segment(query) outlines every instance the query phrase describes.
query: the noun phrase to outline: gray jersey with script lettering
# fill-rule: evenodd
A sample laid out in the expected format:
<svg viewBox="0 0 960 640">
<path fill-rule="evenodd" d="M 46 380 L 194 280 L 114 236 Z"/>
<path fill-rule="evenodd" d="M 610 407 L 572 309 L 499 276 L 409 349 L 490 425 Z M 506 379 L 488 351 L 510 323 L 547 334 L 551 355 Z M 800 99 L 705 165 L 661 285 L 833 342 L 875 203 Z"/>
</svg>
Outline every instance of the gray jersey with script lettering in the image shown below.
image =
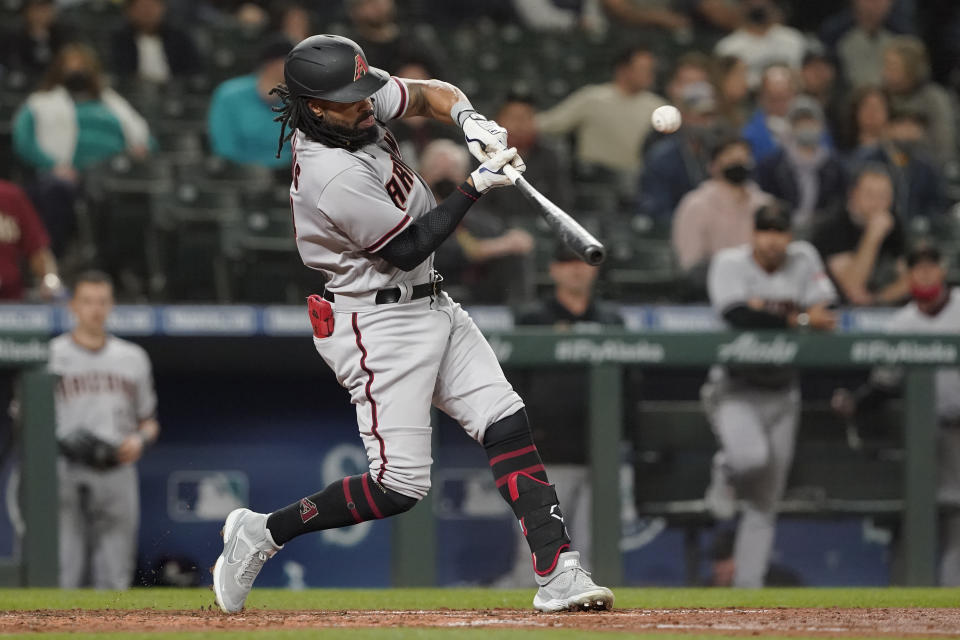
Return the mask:
<svg viewBox="0 0 960 640">
<path fill-rule="evenodd" d="M 708 278 L 708 289 L 712 306 L 721 316 L 732 307 L 754 301 L 762 301 L 765 309 L 773 313 L 781 314 L 823 303 L 833 303 L 837 297 L 835 289 L 815 248 L 806 241 L 795 241 L 788 245 L 785 261 L 774 273 L 768 273 L 755 261 L 751 245 L 743 245 L 719 251 L 711 262 Z M 767 387 L 784 387 L 795 379 L 795 374 L 791 369 L 780 367 L 752 367 L 738 367 L 729 372 L 744 381 Z"/>
<path fill-rule="evenodd" d="M 825 271 L 822 261 L 814 247 L 806 241 L 796 241 L 789 244 L 785 261 L 778 270 L 769 274 L 756 263 L 751 245 L 743 245 L 719 251 L 711 262 L 708 279 L 708 288 L 712 306 L 721 315 L 734 306 L 755 299 L 762 300 L 771 311 L 784 311 L 790 308 L 801 309 L 822 303 L 833 303 L 837 297 L 836 291 Z"/>
<path fill-rule="evenodd" d="M 337 294 L 365 293 L 406 282 L 421 283 L 428 281 L 433 262 L 432 257 L 410 272 L 401 271 L 375 254 L 412 222 L 437 205 L 432 193 L 416 172 L 404 163 L 394 138 L 383 126 L 384 122 L 403 116 L 408 100 L 406 88 L 399 79 L 393 77 L 373 95 L 374 114 L 383 129 L 379 141 L 352 152 L 311 141 L 298 131 L 293 138 L 293 177 L 290 190 L 297 245 L 304 264 L 323 273 L 326 279 L 326 289 Z"/>
<path fill-rule="evenodd" d="M 64 334 L 51 340 L 49 370 L 58 377 L 55 397 L 56 401 L 57 437 L 61 438 L 80 429 L 86 429 L 111 444 L 118 445 L 138 428 L 140 422 L 153 416 L 156 409 L 156 400 L 149 357 L 140 346 L 110 335 L 102 349 L 93 351 L 77 344 L 70 334 Z"/>
</svg>

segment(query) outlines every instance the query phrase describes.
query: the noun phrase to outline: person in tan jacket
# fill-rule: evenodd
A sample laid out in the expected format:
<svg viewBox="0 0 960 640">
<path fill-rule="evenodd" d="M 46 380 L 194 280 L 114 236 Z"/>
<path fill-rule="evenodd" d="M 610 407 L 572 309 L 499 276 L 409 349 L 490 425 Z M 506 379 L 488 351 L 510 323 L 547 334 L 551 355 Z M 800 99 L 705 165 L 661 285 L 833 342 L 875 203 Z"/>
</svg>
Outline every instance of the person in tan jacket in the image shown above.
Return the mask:
<svg viewBox="0 0 960 640">
<path fill-rule="evenodd" d="M 762 191 L 751 179 L 754 163 L 749 143 L 741 138 L 732 137 L 721 140 L 713 149 L 709 169 L 710 177 L 681 200 L 674 214 L 672 230 L 672 242 L 678 265 L 688 276 L 705 269 L 711 258 L 719 250 L 749 242 L 752 233 L 754 212 L 762 206 L 773 202 L 773 196 Z"/>
<path fill-rule="evenodd" d="M 614 76 L 612 82 L 583 86 L 555 106 L 537 115 L 537 125 L 541 134 L 563 136 L 574 133 L 576 144 L 575 155 L 578 162 L 587 165 L 598 165 L 618 173 L 635 174 L 641 169 L 643 144 L 651 129 L 651 117 L 654 110 L 667 102 L 649 89 L 654 85 L 656 59 L 651 51 L 635 46 L 619 55 L 614 63 Z"/>
</svg>

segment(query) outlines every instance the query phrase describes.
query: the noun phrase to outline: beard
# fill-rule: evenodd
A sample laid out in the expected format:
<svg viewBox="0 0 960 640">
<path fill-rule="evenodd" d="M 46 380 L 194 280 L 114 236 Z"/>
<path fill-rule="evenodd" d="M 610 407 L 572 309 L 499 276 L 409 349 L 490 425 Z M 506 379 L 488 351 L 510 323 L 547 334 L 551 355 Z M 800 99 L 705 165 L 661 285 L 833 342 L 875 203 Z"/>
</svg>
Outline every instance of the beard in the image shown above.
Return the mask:
<svg viewBox="0 0 960 640">
<path fill-rule="evenodd" d="M 352 127 L 333 124 L 321 118 L 315 118 L 310 131 L 306 132 L 310 138 L 325 145 L 344 148 L 350 151 L 355 151 L 369 144 L 376 142 L 380 137 L 380 126 L 376 123 L 371 126 L 362 128 L 356 124 Z M 358 118 L 357 123 L 372 115 L 372 110 L 364 113 Z"/>
</svg>

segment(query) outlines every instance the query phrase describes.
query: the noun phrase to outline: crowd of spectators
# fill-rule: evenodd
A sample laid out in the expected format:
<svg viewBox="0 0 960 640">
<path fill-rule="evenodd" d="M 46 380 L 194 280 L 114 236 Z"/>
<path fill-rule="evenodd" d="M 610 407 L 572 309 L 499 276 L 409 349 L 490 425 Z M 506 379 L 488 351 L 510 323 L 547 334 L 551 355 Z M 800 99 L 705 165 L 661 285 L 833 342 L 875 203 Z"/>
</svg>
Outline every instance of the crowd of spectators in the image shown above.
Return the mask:
<svg viewBox="0 0 960 640">
<path fill-rule="evenodd" d="M 843 3 L 764 0 L 496 0 L 474 9 L 440 1 L 346 0 L 341 3 L 151 0 L 23 0 L 8 5 L 0 57 L 2 135 L 9 135 L 12 151 L 0 156 L 1 176 L 23 186 L 40 216 L 53 254 L 65 270 L 108 266 L 98 252 L 98 205 L 89 200 L 89 187 L 119 153 L 168 177 L 183 197 L 183 177 L 201 192 L 190 199 L 202 209 L 235 208 L 218 222 L 225 237 L 255 185 L 279 195 L 288 176 L 289 147 L 278 148 L 271 88 L 282 80 L 282 60 L 292 44 L 311 33 L 333 31 L 356 39 L 372 63 L 400 76 L 447 79 L 465 88 L 482 110 L 505 126 L 528 163 L 530 181 L 606 239 L 639 236 L 673 247 L 674 273 L 687 300 L 704 300 L 705 272 L 715 251 L 748 241 L 755 209 L 776 199 L 786 204 L 796 236 L 814 241 L 843 297 L 852 304 L 893 304 L 904 298 L 902 254 L 908 236 L 944 229 L 947 253 L 960 246 L 960 223 L 952 207 L 960 197 L 957 133 L 960 9 L 949 1 L 853 0 Z M 521 304 L 548 284 L 549 250 L 538 249 L 545 235 L 524 200 L 509 189 L 484 199 L 441 253 L 466 302 Z M 459 141 L 460 131 L 414 118 L 393 124 L 406 160 L 419 169 L 432 148 L 444 169 L 432 184 L 441 198 L 445 185 L 466 170 L 451 146 L 432 146 L 439 140 Z M 118 273 L 118 297 L 177 299 L 182 292 L 163 289 L 162 259 L 141 260 L 139 277 L 156 285 L 125 288 L 130 273 Z M 599 289 L 628 300 L 631 295 L 606 284 L 610 270 L 621 269 L 643 299 L 644 272 L 628 250 L 599 273 Z M 668 102 L 680 108 L 684 122 L 678 133 L 663 135 L 650 128 L 651 111 Z M 145 251 L 160 254 L 165 243 L 149 235 L 158 224 L 156 192 L 142 202 Z M 238 199 L 205 197 L 203 179 L 219 180 L 223 192 L 231 175 Z M 215 287 L 197 295 L 228 302 L 232 295 Z M 250 217 L 243 233 L 276 227 Z M 242 168 L 265 171 L 263 181 L 251 181 Z M 211 177 L 210 159 L 220 159 L 219 174 Z M 277 302 L 291 289 L 280 286 Z"/>
</svg>

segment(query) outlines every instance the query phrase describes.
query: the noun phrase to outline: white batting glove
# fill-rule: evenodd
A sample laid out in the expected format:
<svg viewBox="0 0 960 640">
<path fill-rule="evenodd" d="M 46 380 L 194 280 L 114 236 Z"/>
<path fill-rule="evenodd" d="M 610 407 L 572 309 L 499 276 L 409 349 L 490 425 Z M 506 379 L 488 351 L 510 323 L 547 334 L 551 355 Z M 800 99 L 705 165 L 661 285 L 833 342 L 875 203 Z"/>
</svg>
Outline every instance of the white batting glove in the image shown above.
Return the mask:
<svg viewBox="0 0 960 640">
<path fill-rule="evenodd" d="M 525 164 L 515 148 L 501 150 L 495 153 L 486 161 L 481 164 L 470 176 L 477 191 L 484 193 L 493 188 L 508 186 L 513 184 L 512 180 L 506 175 L 503 168 L 507 165 L 512 166 L 517 172 L 522 174 L 525 170 Z"/>
<path fill-rule="evenodd" d="M 478 113 L 473 112 L 463 122 L 462 127 L 469 151 L 478 161 L 485 162 L 495 153 L 507 148 L 507 130 L 494 121 L 486 118 Z"/>
</svg>

